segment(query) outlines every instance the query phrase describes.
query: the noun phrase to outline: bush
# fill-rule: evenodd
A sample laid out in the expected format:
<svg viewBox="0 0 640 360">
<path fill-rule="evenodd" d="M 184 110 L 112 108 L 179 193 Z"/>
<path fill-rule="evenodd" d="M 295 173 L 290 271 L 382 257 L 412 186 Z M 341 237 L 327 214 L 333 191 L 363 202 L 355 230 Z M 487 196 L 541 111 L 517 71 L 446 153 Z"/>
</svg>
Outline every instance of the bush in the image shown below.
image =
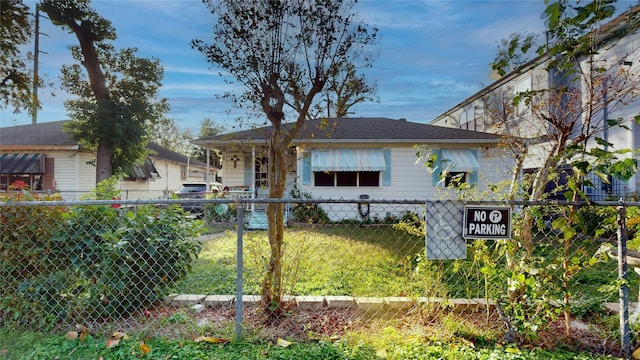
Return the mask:
<svg viewBox="0 0 640 360">
<path fill-rule="evenodd" d="M 318 203 L 296 203 L 292 209 L 292 218 L 294 222 L 304 223 L 325 224 L 330 222 L 330 218 L 324 209 Z M 290 191 L 290 196 L 295 199 L 311 199 L 312 197 L 310 193 L 303 192 L 296 186 Z"/>
<path fill-rule="evenodd" d="M 5 247 L 2 254 L 13 253 L 15 260 L 2 256 L 3 265 L 8 262 L 10 266 L 3 266 L 4 281 L 8 286 L 3 286 L 3 311 L 11 312 L 15 323 L 32 326 L 34 321 L 50 323 L 62 320 L 83 320 L 128 315 L 140 307 L 156 301 L 170 285 L 187 274 L 199 250 L 199 244 L 196 239 L 202 222 L 186 218 L 183 211 L 177 207 L 158 209 L 151 206 L 143 206 L 133 210 L 122 208 L 117 204 L 80 206 L 57 212 L 49 223 L 44 223 L 42 215 L 26 226 L 30 231 L 25 230 L 18 234 L 3 231 L 3 242 L 9 236 L 11 249 Z M 13 207 L 14 212 L 3 216 L 3 222 L 18 223 L 32 207 Z M 114 198 L 110 183 L 97 188 L 95 193 Z M 53 207 L 39 207 L 53 214 Z"/>
<path fill-rule="evenodd" d="M 8 204 L 0 207 L 0 285 L 0 319 L 18 319 L 25 318 L 25 314 L 37 310 L 36 301 L 41 296 L 41 289 L 32 286 L 30 279 L 40 278 L 44 282 L 54 280 L 46 278 L 56 271 L 49 263 L 42 261 L 51 251 L 50 235 L 62 226 L 62 217 L 67 208 L 60 206 L 38 206 L 32 205 L 18 206 L 11 203 L 18 202 L 41 201 L 52 201 L 61 200 L 59 194 L 31 194 L 25 189 L 17 191 L 12 191 L 0 194 L 0 202 Z M 42 317 L 36 316 L 29 320 L 38 322 Z M 20 293 L 29 293 L 27 297 L 21 297 Z"/>
<path fill-rule="evenodd" d="M 194 239 L 198 232 L 199 221 L 187 220 L 179 209 L 174 208 L 158 209 L 148 206 L 141 207 L 133 211 L 115 209 L 109 206 L 92 206 L 75 209 L 67 215 L 65 228 L 55 233 L 51 240 L 57 244 L 52 259 L 63 269 L 63 262 L 69 265 L 65 270 L 76 275 L 76 285 L 69 291 L 86 300 L 82 305 L 88 316 L 92 318 L 128 314 L 140 307 L 154 302 L 172 284 L 186 275 L 191 268 L 191 263 L 199 251 L 199 243 Z"/>
</svg>

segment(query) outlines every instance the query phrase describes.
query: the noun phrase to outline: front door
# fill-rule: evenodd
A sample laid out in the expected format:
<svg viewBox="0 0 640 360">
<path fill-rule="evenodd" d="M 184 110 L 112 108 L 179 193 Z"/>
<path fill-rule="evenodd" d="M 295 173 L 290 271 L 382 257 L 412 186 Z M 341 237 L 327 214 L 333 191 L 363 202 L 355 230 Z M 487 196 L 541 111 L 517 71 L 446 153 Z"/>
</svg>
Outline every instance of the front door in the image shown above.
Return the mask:
<svg viewBox="0 0 640 360">
<path fill-rule="evenodd" d="M 254 172 L 255 176 L 254 180 L 254 184 L 256 191 L 256 196 L 259 198 L 266 198 L 268 195 L 268 157 L 256 157 L 254 165 Z"/>
</svg>

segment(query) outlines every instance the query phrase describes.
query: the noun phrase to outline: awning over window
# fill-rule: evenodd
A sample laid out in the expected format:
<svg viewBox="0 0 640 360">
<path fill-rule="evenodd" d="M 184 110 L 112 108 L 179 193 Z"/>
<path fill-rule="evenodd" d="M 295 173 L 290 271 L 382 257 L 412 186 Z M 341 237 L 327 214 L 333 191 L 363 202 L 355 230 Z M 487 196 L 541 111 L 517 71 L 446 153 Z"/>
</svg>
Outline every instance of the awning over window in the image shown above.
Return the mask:
<svg viewBox="0 0 640 360">
<path fill-rule="evenodd" d="M 147 157 L 142 164 L 136 164 L 128 175 L 126 180 L 143 180 L 160 178 L 159 174 L 156 168 L 151 159 Z"/>
<path fill-rule="evenodd" d="M 456 172 L 477 172 L 480 166 L 477 160 L 476 156 L 473 151 L 466 149 L 441 149 L 442 157 L 442 167 Z"/>
<path fill-rule="evenodd" d="M 13 153 L 2 153 L 0 156 L 0 174 L 41 174 L 45 173 L 45 154 L 35 154 Z"/>
<path fill-rule="evenodd" d="M 313 171 L 330 171 L 334 172 L 341 171 L 385 171 L 386 165 L 382 149 L 314 149 L 312 153 L 311 163 Z"/>
</svg>

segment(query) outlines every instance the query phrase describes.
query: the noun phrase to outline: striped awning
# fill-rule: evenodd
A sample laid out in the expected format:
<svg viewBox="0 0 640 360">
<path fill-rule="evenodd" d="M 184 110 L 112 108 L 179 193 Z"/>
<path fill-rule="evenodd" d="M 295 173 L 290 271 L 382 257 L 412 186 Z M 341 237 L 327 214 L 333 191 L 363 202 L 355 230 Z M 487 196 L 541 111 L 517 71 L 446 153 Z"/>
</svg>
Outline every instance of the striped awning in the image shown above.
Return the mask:
<svg viewBox="0 0 640 360">
<path fill-rule="evenodd" d="M 2 153 L 0 156 L 0 174 L 41 174 L 45 173 L 45 154 L 39 153 Z"/>
<path fill-rule="evenodd" d="M 475 154 L 473 151 L 466 149 L 441 149 L 442 157 L 441 162 L 443 163 L 442 167 L 451 170 L 449 171 L 464 172 L 477 172 L 480 167 Z"/>
<path fill-rule="evenodd" d="M 385 171 L 386 165 L 382 149 L 316 149 L 312 151 L 311 165 L 313 171 L 328 171 L 332 172 L 343 171 L 347 172 L 364 171 Z"/>
</svg>

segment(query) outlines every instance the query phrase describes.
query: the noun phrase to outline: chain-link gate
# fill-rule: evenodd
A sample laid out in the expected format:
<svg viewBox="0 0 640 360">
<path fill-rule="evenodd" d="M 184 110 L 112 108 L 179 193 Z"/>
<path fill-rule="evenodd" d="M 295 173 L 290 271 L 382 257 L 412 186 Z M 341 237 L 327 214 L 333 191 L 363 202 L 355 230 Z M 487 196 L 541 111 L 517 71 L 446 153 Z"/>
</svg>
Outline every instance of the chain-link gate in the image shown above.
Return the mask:
<svg viewBox="0 0 640 360">
<path fill-rule="evenodd" d="M 30 198 L 17 193 L 6 195 L 6 201 L 0 203 L 0 314 L 5 325 L 36 329 L 66 329 L 81 325 L 95 332 L 143 330 L 147 333 L 179 337 L 205 333 L 227 339 L 244 333 L 266 338 L 321 338 L 391 328 L 406 332 L 444 333 L 449 316 L 456 316 L 478 331 L 500 332 L 517 340 L 541 331 L 556 320 L 574 329 L 618 312 L 622 303 L 620 329 L 622 345 L 628 344 L 629 304 L 637 301 L 637 292 L 617 293 L 621 282 L 637 290 L 638 276 L 621 271 L 619 282 L 616 244 L 622 235 L 629 239 L 629 249 L 640 248 L 640 211 L 637 204 L 624 204 L 623 227 L 616 220 L 621 204 L 498 203 L 513 208 L 513 240 L 463 239 L 462 229 L 464 203 L 384 200 L 246 199 L 217 199 L 195 200 L 203 212 L 193 213 L 182 211 L 186 200 L 105 200 L 66 202 L 54 197 Z M 269 238 L 267 209 L 273 204 L 282 205 L 285 223 L 281 246 L 281 286 L 274 303 L 263 304 L 264 283 L 273 253 Z M 604 319 L 595 324 L 603 334 L 608 334 Z M 276 318 L 268 315 L 276 304 L 282 310 Z M 604 342 L 610 345 L 617 340 L 605 336 Z"/>
</svg>

